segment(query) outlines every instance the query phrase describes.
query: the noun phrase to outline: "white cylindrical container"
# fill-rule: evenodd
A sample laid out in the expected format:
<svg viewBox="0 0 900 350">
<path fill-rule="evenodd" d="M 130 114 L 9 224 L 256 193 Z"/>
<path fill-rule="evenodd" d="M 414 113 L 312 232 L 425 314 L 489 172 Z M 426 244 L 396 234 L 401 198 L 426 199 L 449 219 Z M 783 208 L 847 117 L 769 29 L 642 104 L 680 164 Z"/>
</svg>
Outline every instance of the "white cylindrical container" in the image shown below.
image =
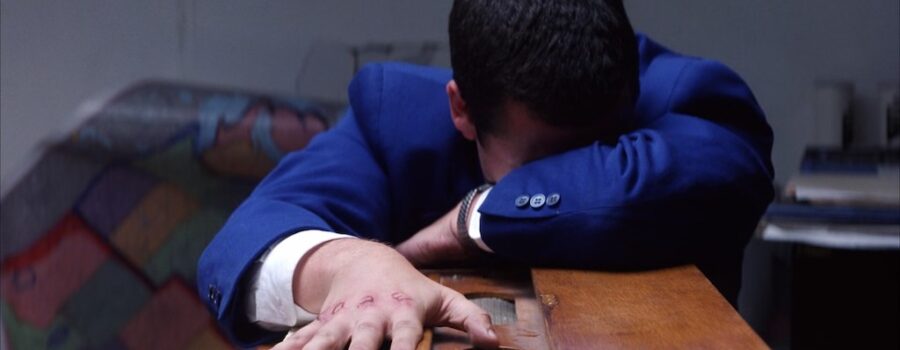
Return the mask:
<svg viewBox="0 0 900 350">
<path fill-rule="evenodd" d="M 900 146 L 900 83 L 896 82 L 884 82 L 879 85 L 879 102 L 877 114 L 878 132 L 879 145 L 883 146 L 896 147 Z"/>
<path fill-rule="evenodd" d="M 841 147 L 849 147 L 853 140 L 853 130 L 852 103 L 854 91 L 853 83 L 846 81 L 816 81 L 815 86 L 814 130 L 813 145 L 818 146 Z"/>
</svg>

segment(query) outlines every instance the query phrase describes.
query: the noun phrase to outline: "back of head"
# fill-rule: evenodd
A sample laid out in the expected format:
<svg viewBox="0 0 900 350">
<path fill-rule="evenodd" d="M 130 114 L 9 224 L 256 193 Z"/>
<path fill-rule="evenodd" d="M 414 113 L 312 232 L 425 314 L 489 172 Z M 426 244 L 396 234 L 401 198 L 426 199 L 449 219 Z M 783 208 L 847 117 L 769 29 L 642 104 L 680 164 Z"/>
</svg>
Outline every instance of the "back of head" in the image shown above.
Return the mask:
<svg viewBox="0 0 900 350">
<path fill-rule="evenodd" d="M 449 34 L 454 78 L 476 126 L 483 132 L 494 132 L 499 126 L 497 120 L 505 101 L 523 102 L 533 115 L 550 125 L 565 127 L 580 127 L 609 124 L 625 111 L 632 110 L 638 93 L 638 57 L 636 40 L 621 0 L 455 0 L 449 19 Z"/>
</svg>

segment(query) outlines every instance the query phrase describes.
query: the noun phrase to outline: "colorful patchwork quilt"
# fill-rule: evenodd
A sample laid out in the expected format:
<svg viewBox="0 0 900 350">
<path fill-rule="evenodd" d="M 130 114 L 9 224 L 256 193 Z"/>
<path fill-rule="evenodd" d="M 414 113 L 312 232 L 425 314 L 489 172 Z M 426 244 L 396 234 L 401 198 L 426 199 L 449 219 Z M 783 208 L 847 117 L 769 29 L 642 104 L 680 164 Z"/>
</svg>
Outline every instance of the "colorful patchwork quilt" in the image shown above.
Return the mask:
<svg viewBox="0 0 900 350">
<path fill-rule="evenodd" d="M 236 206 L 249 194 L 256 182 L 274 166 L 284 153 L 304 147 L 310 139 L 333 123 L 341 107 L 294 98 L 283 98 L 175 83 L 150 81 L 136 84 L 101 105 L 65 139 L 50 145 L 33 167 L 0 200 L 0 255 L 0 314 L 3 349 L 205 349 L 233 347 L 195 292 L 196 265 L 199 255 Z"/>
</svg>

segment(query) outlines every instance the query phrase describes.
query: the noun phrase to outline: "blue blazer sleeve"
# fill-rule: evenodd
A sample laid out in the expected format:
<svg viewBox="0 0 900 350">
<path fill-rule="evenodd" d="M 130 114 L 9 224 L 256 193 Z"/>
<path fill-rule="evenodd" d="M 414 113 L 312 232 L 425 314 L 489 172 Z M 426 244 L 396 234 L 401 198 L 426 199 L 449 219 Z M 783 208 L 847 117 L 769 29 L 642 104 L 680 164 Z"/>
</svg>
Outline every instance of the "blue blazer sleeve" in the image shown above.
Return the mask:
<svg viewBox="0 0 900 350">
<path fill-rule="evenodd" d="M 647 268 L 684 263 L 722 262 L 723 257 L 733 264 L 735 254 L 739 269 L 742 249 L 773 193 L 771 181 L 773 174 L 770 158 L 772 133 L 749 89 L 735 73 L 719 63 L 697 59 L 681 59 L 682 63 L 667 97 L 648 93 L 665 104 L 654 120 L 620 137 L 615 144 L 596 144 L 532 162 L 513 171 L 498 182 L 479 210 L 482 214 L 481 228 L 484 241 L 498 254 L 511 260 L 540 265 L 615 268 Z M 561 199 L 557 206 L 515 207 L 517 196 L 559 194 Z"/>
<path fill-rule="evenodd" d="M 353 110 L 349 110 L 338 125 L 330 131 L 316 137 L 304 151 L 289 154 L 279 164 L 258 186 L 250 196 L 232 215 L 222 229 L 205 250 L 198 264 L 198 287 L 201 296 L 226 330 L 240 344 L 246 346 L 278 340 L 282 335 L 265 331 L 248 323 L 242 303 L 242 289 L 246 283 L 245 273 L 275 241 L 302 230 L 315 229 L 358 235 L 364 231 L 368 237 L 379 237 L 384 229 L 388 208 L 384 174 L 371 155 L 367 142 L 361 133 Z"/>
</svg>

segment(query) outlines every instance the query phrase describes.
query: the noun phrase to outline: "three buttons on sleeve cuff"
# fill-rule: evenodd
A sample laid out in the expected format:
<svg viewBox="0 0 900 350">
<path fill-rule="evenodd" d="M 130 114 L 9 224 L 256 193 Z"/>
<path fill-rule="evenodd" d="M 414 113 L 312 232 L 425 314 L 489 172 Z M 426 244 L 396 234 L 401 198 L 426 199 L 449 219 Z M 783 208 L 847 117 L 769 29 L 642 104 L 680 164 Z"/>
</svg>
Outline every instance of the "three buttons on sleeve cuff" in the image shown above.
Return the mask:
<svg viewBox="0 0 900 350">
<path fill-rule="evenodd" d="M 531 196 L 523 194 L 516 198 L 515 202 L 515 206 L 519 208 L 524 208 L 530 206 L 531 208 L 538 209 L 542 208 L 544 206 L 554 207 L 558 205 L 561 199 L 560 194 L 556 193 L 551 194 L 548 196 L 542 193 L 538 193 Z"/>
</svg>

